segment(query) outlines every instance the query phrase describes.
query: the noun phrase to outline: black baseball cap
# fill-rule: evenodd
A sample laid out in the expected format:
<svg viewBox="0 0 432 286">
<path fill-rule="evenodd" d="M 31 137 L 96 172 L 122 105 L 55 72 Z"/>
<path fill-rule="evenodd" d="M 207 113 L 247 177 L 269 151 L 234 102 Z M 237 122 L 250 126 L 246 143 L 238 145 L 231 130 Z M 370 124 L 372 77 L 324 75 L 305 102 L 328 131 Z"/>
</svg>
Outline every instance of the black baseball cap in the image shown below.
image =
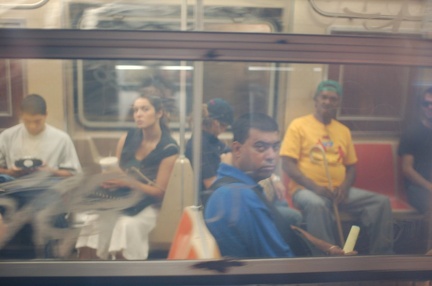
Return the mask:
<svg viewBox="0 0 432 286">
<path fill-rule="evenodd" d="M 217 120 L 222 123 L 227 125 L 231 125 L 233 122 L 233 110 L 231 106 L 224 100 L 220 98 L 214 98 L 216 99 L 211 99 L 207 104 L 207 109 L 209 113 L 209 117 L 213 119 Z"/>
</svg>

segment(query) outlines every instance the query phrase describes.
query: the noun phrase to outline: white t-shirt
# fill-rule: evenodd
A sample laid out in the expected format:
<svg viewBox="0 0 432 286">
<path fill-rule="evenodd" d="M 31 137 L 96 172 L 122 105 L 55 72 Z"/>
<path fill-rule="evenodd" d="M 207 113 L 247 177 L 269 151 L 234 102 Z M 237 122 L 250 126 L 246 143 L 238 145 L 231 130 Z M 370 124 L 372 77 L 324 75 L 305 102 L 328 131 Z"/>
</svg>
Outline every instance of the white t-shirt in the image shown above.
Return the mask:
<svg viewBox="0 0 432 286">
<path fill-rule="evenodd" d="M 22 123 L 5 130 L 0 134 L 0 167 L 5 168 L 10 168 L 15 165 L 15 161 L 27 157 L 32 157 L 40 159 L 49 167 L 55 169 L 69 169 L 73 172 L 80 172 L 81 168 L 75 148 L 68 134 L 54 127 L 47 124 L 42 132 L 36 135 L 30 135 Z"/>
</svg>

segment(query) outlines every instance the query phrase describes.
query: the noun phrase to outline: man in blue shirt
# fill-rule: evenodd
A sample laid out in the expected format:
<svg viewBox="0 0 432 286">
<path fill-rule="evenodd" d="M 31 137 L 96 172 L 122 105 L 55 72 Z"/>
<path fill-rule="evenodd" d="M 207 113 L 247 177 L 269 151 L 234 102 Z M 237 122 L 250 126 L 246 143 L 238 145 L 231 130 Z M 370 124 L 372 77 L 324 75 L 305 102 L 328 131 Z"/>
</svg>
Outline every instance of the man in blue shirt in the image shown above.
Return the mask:
<svg viewBox="0 0 432 286">
<path fill-rule="evenodd" d="M 227 256 L 243 258 L 260 258 L 293 257 L 294 253 L 283 237 L 284 232 L 275 213 L 262 196 L 258 182 L 271 176 L 275 169 L 278 161 L 280 144 L 279 133 L 277 123 L 270 117 L 264 114 L 255 113 L 242 115 L 233 125 L 232 165 L 221 163 L 218 169 L 216 182 L 222 178 L 229 177 L 231 182 L 215 189 L 208 201 L 205 208 L 205 219 L 208 228 L 216 240 L 223 256 Z M 318 249 L 331 255 L 344 255 L 343 249 L 312 237 L 300 229 L 293 227 L 304 234 Z M 284 228 L 290 228 L 286 224 Z"/>
</svg>

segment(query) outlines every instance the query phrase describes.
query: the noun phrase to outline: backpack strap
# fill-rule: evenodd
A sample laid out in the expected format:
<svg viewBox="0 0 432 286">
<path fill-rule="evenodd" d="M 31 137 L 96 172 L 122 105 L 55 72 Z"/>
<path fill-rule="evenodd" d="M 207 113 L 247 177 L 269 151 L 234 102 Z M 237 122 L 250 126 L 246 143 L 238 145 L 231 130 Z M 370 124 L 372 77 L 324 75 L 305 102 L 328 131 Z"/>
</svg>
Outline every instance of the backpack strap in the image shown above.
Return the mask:
<svg viewBox="0 0 432 286">
<path fill-rule="evenodd" d="M 201 191 L 200 196 L 201 202 L 204 207 L 206 206 L 208 200 L 215 190 L 225 185 L 234 183 L 238 183 L 242 182 L 232 177 L 225 176 L 227 177 L 222 177 L 214 181 L 211 186 L 207 189 L 203 191 Z"/>
<path fill-rule="evenodd" d="M 288 236 L 288 226 L 284 224 L 283 220 L 280 214 L 277 210 L 274 205 L 269 202 L 264 195 L 262 187 L 258 184 L 251 188 L 259 198 L 266 206 L 270 213 L 271 217 L 272 217 L 276 227 L 279 232 L 285 241 Z M 221 187 L 230 184 L 237 183 L 241 183 L 243 182 L 230 176 L 226 176 L 216 180 L 210 187 L 207 191 L 202 192 L 201 199 L 205 207 L 208 200 L 214 191 Z"/>
</svg>

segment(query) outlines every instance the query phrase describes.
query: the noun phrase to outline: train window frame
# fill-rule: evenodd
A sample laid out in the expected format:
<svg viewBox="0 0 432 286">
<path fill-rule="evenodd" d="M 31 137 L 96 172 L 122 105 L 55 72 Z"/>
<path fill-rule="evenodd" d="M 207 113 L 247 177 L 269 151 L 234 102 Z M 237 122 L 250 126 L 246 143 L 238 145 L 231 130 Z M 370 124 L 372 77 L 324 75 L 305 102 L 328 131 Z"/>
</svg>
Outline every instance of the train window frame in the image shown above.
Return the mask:
<svg viewBox="0 0 432 286">
<path fill-rule="evenodd" d="M 87 3 L 76 0 L 69 0 L 65 12 L 69 17 L 67 27 L 74 29 L 99 29 L 118 30 L 118 29 L 134 31 L 143 30 L 164 31 L 178 31 L 182 30 L 195 31 L 198 19 L 196 13 L 203 13 L 202 17 L 203 23 L 203 30 L 207 30 L 205 26 L 206 23 L 226 23 L 229 18 L 233 24 L 248 23 L 256 23 L 258 18 L 260 23 L 266 17 L 257 18 L 257 12 L 253 9 L 279 9 L 281 21 L 285 16 L 282 11 L 290 5 L 283 1 L 270 3 L 266 1 L 261 0 L 254 3 L 246 1 L 237 2 L 227 1 L 222 3 L 219 1 L 203 1 L 199 4 L 198 2 L 190 2 L 166 1 L 163 5 L 171 10 L 165 11 L 159 17 L 155 18 L 153 14 L 147 11 L 143 13 L 133 14 L 139 9 L 147 10 L 156 9 L 161 13 L 161 5 L 160 1 L 146 1 L 146 3 L 105 3 L 101 2 Z M 84 13 L 89 9 L 100 9 L 105 8 L 100 11 L 100 15 L 96 13 L 89 13 L 93 16 L 99 16 L 102 21 L 114 23 L 118 24 L 129 19 L 129 22 L 136 22 L 146 16 L 148 26 L 135 24 L 130 27 L 133 29 L 128 29 L 127 24 L 120 27 L 103 25 L 99 28 L 97 23 L 90 19 L 90 21 L 86 21 Z M 271 26 L 273 32 L 282 32 L 283 26 L 279 23 L 268 20 L 264 20 Z M 186 27 L 181 28 L 181 9 L 186 6 Z M 170 23 L 178 23 L 178 29 L 167 28 L 163 29 L 164 25 L 160 25 L 165 22 Z M 87 23 L 91 26 L 82 26 L 83 22 Z M 224 17 L 222 21 L 218 20 L 220 16 Z"/>
<path fill-rule="evenodd" d="M 26 70 L 25 66 L 21 60 L 1 59 L 0 68 L 5 67 L 5 77 L 2 82 L 7 84 L 5 88 L 6 93 L 0 94 L 0 99 L 7 104 L 7 109 L 3 111 L 0 110 L 0 119 L 2 120 L 0 124 L 0 131 L 9 126 L 18 122 L 18 103 L 24 95 L 26 87 L 24 75 L 26 74 Z M 0 28 L 8 28 L 12 29 L 17 28 L 23 28 L 25 24 L 25 20 L 13 19 L 0 19 Z M 22 88 L 16 88 L 17 84 L 22 86 Z"/>
<path fill-rule="evenodd" d="M 398 92 L 398 101 L 394 101 L 400 105 L 396 106 L 386 106 L 387 111 L 392 108 L 397 115 L 389 116 L 377 116 L 374 110 L 366 109 L 370 114 L 351 115 L 343 111 L 346 97 L 343 96 L 337 112 L 337 118 L 351 129 L 352 133 L 357 136 L 380 135 L 385 134 L 389 136 L 400 135 L 406 120 L 407 114 L 407 101 L 409 96 L 415 92 L 414 88 L 407 86 L 403 86 Z M 385 38 L 391 38 L 396 36 L 390 28 L 379 30 L 380 31 L 369 30 L 364 27 L 357 27 L 331 26 L 328 30 L 328 34 L 332 35 L 353 36 L 361 36 Z M 353 89 L 353 81 L 346 76 L 346 70 L 350 65 L 337 64 L 327 66 L 328 78 L 335 80 L 341 83 L 344 89 L 344 95 L 346 95 L 345 91 L 345 87 Z M 422 35 L 415 31 L 404 29 L 396 33 L 399 36 L 416 39 L 421 39 Z M 404 68 L 400 72 L 404 73 L 408 81 L 412 76 L 412 71 L 410 67 L 396 66 L 381 66 L 378 68 L 392 68 L 394 73 L 398 69 Z M 365 68 L 368 66 L 360 64 L 351 67 Z M 375 110 L 377 105 L 368 105 Z M 372 72 L 368 74 L 376 74 Z"/>
<path fill-rule="evenodd" d="M 8 285 L 14 283 L 21 285 L 57 285 L 60 280 L 62 285 L 118 285 L 122 283 L 137 285 L 250 285 L 262 284 L 271 285 L 307 283 L 351 282 L 372 281 L 394 281 L 400 280 L 423 281 L 432 279 L 432 257 L 403 257 L 399 256 L 373 257 L 322 257 L 287 259 L 229 259 L 214 261 L 185 260 L 151 261 L 119 261 L 101 262 L 79 261 L 58 261 L 0 262 L 0 280 Z"/>
<path fill-rule="evenodd" d="M 388 64 L 418 66 L 432 66 L 432 54 L 429 41 L 402 38 L 379 40 L 366 37 L 361 38 L 329 36 L 247 34 L 233 33 L 190 33 L 120 32 L 53 30 L 19 30 L 1 29 L 0 34 L 0 58 L 47 59 L 80 59 L 84 58 L 113 59 L 133 59 L 138 58 L 223 61 L 303 62 L 342 63 Z M 56 261 L 8 262 L 0 262 L 0 276 L 5 281 L 24 281 L 28 283 L 38 281 L 52 282 L 57 279 L 73 283 L 85 281 L 85 279 L 116 282 L 120 279 L 164 285 L 174 282 L 179 285 L 206 284 L 210 278 L 213 283 L 230 284 L 237 283 L 280 283 L 347 281 L 378 279 L 432 279 L 432 256 L 380 256 L 378 257 L 352 257 L 251 260 L 196 261 L 94 262 Z M 403 55 L 396 60 L 384 50 L 391 47 L 395 48 Z M 208 55 L 213 51 L 217 51 L 217 57 Z M 343 52 L 337 47 L 344 42 Z M 154 49 L 154 44 L 159 44 L 159 49 Z M 180 39 L 184 45 L 178 46 Z M 115 41 L 116 45 L 106 45 Z"/>
<path fill-rule="evenodd" d="M 203 17 L 203 31 L 210 31 L 215 32 L 220 30 L 224 31 L 233 32 L 237 31 L 255 33 L 259 32 L 263 33 L 264 28 L 255 27 L 256 31 L 249 26 L 258 25 L 267 27 L 267 33 L 280 32 L 281 28 L 277 23 L 273 23 L 265 18 L 255 18 L 251 20 L 238 20 L 228 17 L 230 11 L 226 12 L 227 16 L 222 13 L 223 18 L 215 17 L 220 11 L 209 17 Z M 130 119 L 122 122 L 117 121 L 95 120 L 89 120 L 85 111 L 84 98 L 86 96 L 83 75 L 83 60 L 76 62 L 76 80 L 74 81 L 77 86 L 76 93 L 77 108 L 76 113 L 80 122 L 84 128 L 97 129 L 123 129 L 132 127 L 133 125 Z M 94 3 L 86 3 L 72 2 L 68 5 L 71 28 L 91 29 L 93 27 L 81 27 L 83 16 L 88 9 L 106 7 L 103 5 L 97 5 Z M 275 97 L 278 91 L 276 89 L 276 83 L 278 75 L 274 63 L 270 63 L 268 71 L 269 75 L 268 88 L 267 108 L 266 113 L 273 115 L 276 113 Z M 255 9 L 281 9 L 281 19 L 284 17 L 282 12 L 285 5 L 281 3 L 278 5 L 267 5 L 263 4 L 250 4 Z M 110 17 L 102 15 L 99 20 L 108 22 L 123 21 L 123 17 L 116 15 Z M 163 17 L 162 19 L 153 19 L 153 23 L 158 22 L 163 23 L 168 22 L 172 23 L 180 21 L 180 13 L 178 18 Z M 174 114 L 169 124 L 172 129 L 179 129 L 179 122 Z M 203 8 L 216 9 L 226 6 L 213 3 L 207 5 L 203 2 Z M 195 24 L 196 19 L 186 18 L 186 25 L 188 30 L 192 29 Z M 82 11 L 78 13 L 80 20 L 78 21 L 72 16 L 70 10 L 76 11 L 77 9 Z M 176 8 L 181 7 L 181 4 L 170 2 L 168 6 Z M 141 22 L 146 23 L 140 18 L 136 19 L 132 17 L 133 22 Z M 171 16 L 173 17 L 180 11 L 171 10 Z M 194 4 L 191 5 L 187 4 L 188 9 L 194 8 Z M 204 67 L 203 73 L 212 69 Z M 116 110 L 120 115 L 124 110 Z M 153 3 L 144 4 L 152 7 Z M 100 28 L 103 29 L 112 29 L 116 26 L 108 28 Z M 172 90 L 174 95 L 179 91 Z M 219 26 L 219 28 L 212 28 L 212 26 Z M 125 9 L 130 8 L 125 4 Z M 235 9 L 237 6 L 228 7 Z M 98 27 L 98 22 L 93 26 Z M 247 24 L 249 29 L 244 29 Z M 118 94 L 122 92 L 120 87 Z M 208 99 L 213 98 L 209 94 Z M 189 83 L 178 83 L 187 85 Z M 120 84 L 116 84 L 117 89 Z M 116 99 L 120 99 L 119 94 Z M 229 101 L 229 97 L 224 99 Z M 249 90 L 249 93 L 253 92 Z"/>
<path fill-rule="evenodd" d="M 399 135 L 405 120 L 408 96 L 410 96 L 412 87 L 404 84 L 412 78 L 412 69 L 409 67 L 403 67 L 367 65 L 339 65 L 336 64 L 328 66 L 328 78 L 340 82 L 343 88 L 343 92 L 342 99 L 337 111 L 336 118 L 349 127 L 353 134 L 358 135 L 381 135 L 384 133 L 388 135 Z M 363 69 L 361 75 L 365 76 L 377 74 L 379 75 L 386 71 L 389 71 L 406 80 L 398 81 L 402 87 L 399 89 L 393 85 L 389 85 L 368 84 L 365 82 L 376 82 L 377 77 L 371 78 L 372 80 L 357 77 L 356 79 L 364 82 L 356 82 L 353 77 L 348 78 L 349 73 L 355 74 L 357 69 Z M 385 104 L 374 102 L 381 97 L 377 97 L 375 93 L 369 93 L 374 90 L 381 94 L 387 94 L 396 100 L 391 101 L 392 105 L 388 105 L 389 100 L 382 100 Z M 351 109 L 351 115 L 349 110 L 352 106 L 356 106 L 357 112 L 361 110 L 362 114 L 356 114 Z M 379 115 L 379 107 L 383 112 L 392 113 L 389 115 Z M 379 92 L 390 88 L 393 93 Z M 363 71 L 369 69 L 369 73 Z M 356 104 L 352 103 L 356 99 Z"/>
<path fill-rule="evenodd" d="M 97 118 L 93 120 L 89 120 L 89 114 L 85 112 L 86 104 L 86 94 L 84 84 L 84 75 L 83 60 L 78 60 L 74 62 L 75 70 L 74 74 L 76 77 L 73 83 L 76 85 L 75 90 L 76 111 L 78 122 L 85 128 L 91 129 L 112 130 L 130 128 L 134 126 L 132 121 L 127 114 L 123 114 L 132 103 L 131 99 L 127 104 L 116 105 L 117 110 L 120 120 L 109 121 Z M 276 79 L 279 75 L 277 64 L 273 63 L 258 63 L 258 67 L 256 63 L 244 62 L 223 62 L 224 65 L 228 64 L 236 65 L 237 68 L 243 66 L 244 69 L 248 68 L 248 73 L 254 73 L 263 72 L 267 74 L 260 78 L 268 78 L 267 84 L 265 89 L 266 95 L 265 99 L 266 101 L 265 107 L 261 111 L 273 116 L 276 112 Z M 215 92 L 209 92 L 205 94 L 205 101 L 215 97 L 221 97 L 231 103 L 234 108 L 245 108 L 238 103 L 243 100 L 240 98 L 232 98 L 226 94 L 216 96 Z M 181 69 L 180 62 L 177 64 L 170 62 L 163 65 L 163 61 L 159 61 L 159 65 L 154 69 L 175 68 Z M 171 128 L 175 130 L 179 129 L 179 122 L 174 113 L 169 124 Z M 146 69 L 152 68 L 145 66 L 145 62 L 128 61 L 127 64 L 135 65 L 133 67 L 142 67 Z M 124 89 L 116 77 L 117 82 L 115 86 L 117 89 L 117 95 L 116 100 L 120 99 L 120 92 Z M 210 67 L 205 68 L 207 64 L 212 65 L 217 62 L 205 62 L 203 73 L 207 75 L 214 68 Z M 243 90 L 250 100 L 253 87 L 247 86 L 248 90 Z M 176 102 L 179 96 L 178 91 L 172 90 L 172 97 Z M 128 90 L 136 94 L 131 97 L 136 98 L 137 94 L 138 86 Z M 193 63 L 186 63 L 185 67 L 194 70 Z M 185 82 L 186 86 L 192 86 L 191 82 Z M 192 90 L 188 96 L 192 98 Z M 248 83 L 247 78 L 245 78 L 245 83 Z M 191 111 L 191 106 L 189 106 L 189 111 Z M 254 68 L 261 68 L 261 70 L 256 69 Z M 210 81 L 207 78 L 206 82 Z M 259 109 L 259 106 L 254 107 Z M 101 100 L 104 102 L 107 100 Z"/>
<path fill-rule="evenodd" d="M 5 70 L 4 72 L 5 74 L 4 80 L 6 81 L 5 89 L 6 92 L 0 94 L 0 99 L 6 104 L 1 104 L 2 108 L 7 107 L 3 110 L 0 109 L 0 117 L 9 117 L 13 115 L 12 104 L 12 89 L 11 84 L 12 86 L 11 79 L 11 66 L 10 60 L 6 59 L 0 61 L 0 66 L 4 66 Z"/>
</svg>

